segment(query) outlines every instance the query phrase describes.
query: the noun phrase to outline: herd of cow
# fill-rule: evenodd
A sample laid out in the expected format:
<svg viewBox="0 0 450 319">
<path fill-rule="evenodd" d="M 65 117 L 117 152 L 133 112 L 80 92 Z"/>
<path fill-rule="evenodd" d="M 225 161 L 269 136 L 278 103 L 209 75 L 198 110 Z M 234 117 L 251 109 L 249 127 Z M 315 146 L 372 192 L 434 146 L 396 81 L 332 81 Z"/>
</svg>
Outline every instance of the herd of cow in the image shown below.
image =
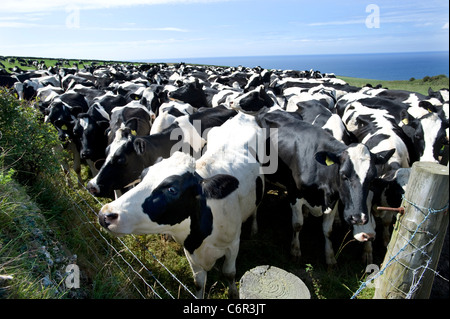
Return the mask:
<svg viewBox="0 0 450 319">
<path fill-rule="evenodd" d="M 203 297 L 207 273 L 219 258 L 225 256 L 223 272 L 230 283 L 230 297 L 238 297 L 235 281 L 236 266 L 242 222 L 253 217 L 252 232 L 257 232 L 256 211 L 271 184 L 285 189 L 292 209 L 293 238 L 290 253 L 298 258 L 301 254 L 299 237 L 305 213 L 323 217 L 326 262 L 331 265 L 336 263 L 330 236 L 335 219 L 341 218 L 353 228 L 353 236 L 365 245 L 364 254 L 367 262 L 371 262 L 371 242 L 375 237 L 375 216 L 383 218 L 383 243 L 388 244 L 392 213 L 373 210 L 374 205 L 399 207 L 408 181 L 410 167 L 414 161 L 431 161 L 448 164 L 448 118 L 449 90 L 443 89 L 425 96 L 417 93 L 380 88 L 351 86 L 331 75 L 314 71 L 270 70 L 260 68 L 195 66 L 182 63 L 174 65 L 121 65 L 93 66 L 80 69 L 59 67 L 46 70 L 1 75 L 1 82 L 13 88 L 20 99 L 36 98 L 34 104 L 56 128 L 63 146 L 73 153 L 75 170 L 80 180 L 80 163 L 85 160 L 93 175 L 86 187 L 93 195 L 115 199 L 100 210 L 98 218 L 101 225 L 114 235 L 160 233 L 172 235 L 183 246 L 194 276 L 198 297 Z"/>
</svg>

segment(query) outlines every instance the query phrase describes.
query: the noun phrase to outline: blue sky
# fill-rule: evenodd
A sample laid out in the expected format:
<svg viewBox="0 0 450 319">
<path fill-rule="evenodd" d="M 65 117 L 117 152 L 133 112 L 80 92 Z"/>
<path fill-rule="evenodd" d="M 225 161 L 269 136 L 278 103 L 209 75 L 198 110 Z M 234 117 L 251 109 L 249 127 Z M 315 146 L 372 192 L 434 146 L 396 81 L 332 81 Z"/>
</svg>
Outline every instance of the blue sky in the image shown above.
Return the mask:
<svg viewBox="0 0 450 319">
<path fill-rule="evenodd" d="M 116 60 L 131 60 L 206 57 L 279 55 L 365 53 L 431 51 L 449 51 L 449 5 L 447 0 L 418 0 L 400 1 L 372 0 L 366 1 L 292 0 L 40 0 L 0 0 L 0 55 L 6 55 Z"/>
</svg>

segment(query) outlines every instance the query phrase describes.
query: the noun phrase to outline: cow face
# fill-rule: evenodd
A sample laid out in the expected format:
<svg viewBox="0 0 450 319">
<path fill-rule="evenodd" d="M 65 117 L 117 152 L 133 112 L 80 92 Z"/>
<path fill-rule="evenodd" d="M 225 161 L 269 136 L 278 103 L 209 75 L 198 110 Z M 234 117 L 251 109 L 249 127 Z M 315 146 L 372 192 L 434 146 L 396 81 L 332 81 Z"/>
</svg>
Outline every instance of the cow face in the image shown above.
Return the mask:
<svg viewBox="0 0 450 319">
<path fill-rule="evenodd" d="M 167 233 L 175 237 L 178 242 L 183 243 L 185 248 L 191 253 L 200 246 L 203 240 L 212 233 L 213 217 L 211 209 L 207 205 L 207 198 L 223 198 L 235 190 L 239 184 L 236 178 L 229 175 L 217 175 L 210 178 L 204 179 L 195 172 L 195 160 L 186 153 L 176 152 L 173 156 L 160 162 L 149 168 L 146 176 L 140 184 L 116 200 L 102 207 L 99 216 L 99 223 L 112 233 L 117 235 L 132 234 Z"/>
<path fill-rule="evenodd" d="M 135 136 L 130 128 L 122 128 L 116 131 L 115 139 L 106 149 L 107 156 L 105 161 L 100 169 L 98 174 L 88 183 L 87 188 L 93 195 L 101 197 L 112 197 L 113 190 L 120 189 L 139 180 L 141 174 L 145 167 L 143 159 L 140 152 L 136 151 L 135 146 Z"/>
<path fill-rule="evenodd" d="M 241 110 L 246 113 L 253 114 L 258 112 L 265 107 L 270 107 L 274 105 L 274 102 L 265 91 L 264 86 L 261 85 L 257 88 L 237 98 L 230 104 L 233 109 Z"/>
<path fill-rule="evenodd" d="M 97 108 L 94 108 L 87 113 L 82 113 L 78 114 L 78 120 L 74 128 L 74 133 L 81 141 L 81 149 L 80 154 L 83 159 L 90 159 L 94 161 L 105 158 L 105 149 L 107 145 L 107 136 L 105 133 L 109 125 L 109 120 L 98 114 Z"/>
<path fill-rule="evenodd" d="M 60 141 L 64 142 L 68 140 L 73 138 L 74 117 L 72 117 L 70 109 L 64 105 L 60 100 L 56 102 L 52 103 L 48 110 L 48 114 L 45 119 L 45 122 L 53 123 L 58 132 L 58 136 Z"/>
<path fill-rule="evenodd" d="M 369 219 L 367 201 L 370 183 L 375 179 L 377 172 L 375 165 L 382 165 L 390 158 L 395 151 L 394 149 L 378 154 L 372 154 L 364 144 L 353 144 L 340 154 L 325 152 L 318 152 L 315 156 L 316 160 L 323 165 L 329 166 L 338 165 L 338 175 L 335 181 L 338 191 L 340 200 L 344 205 L 344 218 L 347 223 L 353 225 L 366 224 Z"/>
<path fill-rule="evenodd" d="M 445 131 L 448 130 L 449 124 L 448 120 L 442 119 L 435 113 L 430 113 L 420 118 L 420 122 L 423 129 L 422 131 L 423 137 L 422 142 L 424 145 L 421 153 L 420 154 L 420 161 L 424 161 L 439 162 L 441 156 L 445 155 L 443 153 L 449 143 L 448 138 L 448 133 Z"/>
<path fill-rule="evenodd" d="M 180 88 L 176 90 L 169 93 L 169 98 L 191 104 L 194 107 L 198 108 L 207 106 L 207 101 L 205 92 L 203 90 L 203 85 L 199 83 L 198 78 L 194 81 L 186 84 Z"/>
</svg>

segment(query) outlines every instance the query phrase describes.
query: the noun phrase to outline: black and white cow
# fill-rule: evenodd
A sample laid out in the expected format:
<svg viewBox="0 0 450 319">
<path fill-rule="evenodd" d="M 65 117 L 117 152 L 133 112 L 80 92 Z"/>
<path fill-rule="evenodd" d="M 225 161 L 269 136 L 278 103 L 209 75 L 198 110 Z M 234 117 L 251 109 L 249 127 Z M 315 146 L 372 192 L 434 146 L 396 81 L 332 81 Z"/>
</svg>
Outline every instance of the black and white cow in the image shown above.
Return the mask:
<svg viewBox="0 0 450 319">
<path fill-rule="evenodd" d="M 208 88 L 204 88 L 204 85 L 196 78 L 193 82 L 189 82 L 184 85 L 178 89 L 174 91 L 169 92 L 169 98 L 191 104 L 194 108 L 208 107 L 212 107 L 212 97 L 219 92 L 214 89 Z"/>
<path fill-rule="evenodd" d="M 126 130 L 119 129 L 116 133 L 114 141 L 108 147 L 106 160 L 99 172 L 86 186 L 93 195 L 103 197 L 111 197 L 113 190 L 120 189 L 140 181 L 140 176 L 144 169 L 156 163 L 159 158 L 168 158 L 172 152 L 182 149 L 195 154 L 200 154 L 202 149 L 206 142 L 204 133 L 209 128 L 222 125 L 228 119 L 236 115 L 235 111 L 220 107 L 217 107 L 197 112 L 191 115 L 182 116 L 176 119 L 174 123 L 160 133 L 147 136 L 137 137 L 131 134 L 131 130 Z"/>
<path fill-rule="evenodd" d="M 57 131 L 59 140 L 62 141 L 60 147 L 65 149 L 71 153 L 73 157 L 73 168 L 77 175 L 79 181 L 81 184 L 81 161 L 80 154 L 81 144 L 79 139 L 74 134 L 74 128 L 76 124 L 78 114 L 87 111 L 88 109 L 87 103 L 81 94 L 73 92 L 68 92 L 55 97 L 48 107 L 44 110 L 45 118 L 45 122 L 53 124 Z M 68 177 L 69 167 L 67 163 L 61 163 L 62 167 L 67 177 L 68 184 L 70 185 L 70 178 Z M 88 162 L 91 168 L 93 168 L 93 163 Z"/>
<path fill-rule="evenodd" d="M 142 136 L 149 135 L 151 130 L 152 125 L 151 120 L 151 112 L 144 106 L 138 101 L 133 101 L 123 106 L 118 106 L 112 109 L 110 120 L 110 125 L 107 133 L 108 135 L 108 145 L 111 144 L 115 137 L 117 130 L 124 127 L 130 128 L 134 135 L 138 136 Z"/>
<path fill-rule="evenodd" d="M 105 159 L 105 150 L 108 144 L 107 130 L 110 126 L 111 114 L 115 107 L 127 105 L 127 100 L 123 96 L 114 94 L 110 92 L 100 95 L 95 94 L 100 91 L 93 90 L 93 93 L 91 103 L 87 112 L 78 114 L 78 120 L 74 130 L 75 135 L 81 140 L 81 149 L 80 154 L 83 159 L 89 159 L 95 162 L 99 160 Z"/>
<path fill-rule="evenodd" d="M 347 130 L 340 117 L 330 110 L 334 108 L 334 104 L 330 105 L 327 99 L 328 95 L 322 96 L 322 94 L 312 94 L 308 92 L 303 92 L 290 97 L 287 104 L 286 111 L 291 112 L 296 112 L 300 114 L 304 121 L 314 125 L 320 127 L 330 133 L 333 137 L 347 145 L 357 141 Z"/>
<path fill-rule="evenodd" d="M 98 217 L 101 225 L 115 235 L 159 233 L 172 235 L 178 243 L 182 244 L 193 273 L 198 298 L 204 298 L 207 273 L 219 258 L 225 256 L 222 270 L 230 284 L 229 296 L 237 299 L 238 293 L 235 282 L 236 264 L 240 241 L 241 224 L 255 213 L 263 195 L 264 185 L 260 170 L 260 165 L 247 148 L 250 141 L 256 139 L 261 130 L 252 117 L 240 114 L 218 127 L 213 128 L 208 134 L 209 148 L 197 162 L 189 154 L 178 152 L 149 168 L 143 180 L 139 185 L 111 203 L 102 207 Z"/>
<path fill-rule="evenodd" d="M 348 146 L 336 140 L 323 130 L 299 119 L 291 113 L 278 110 L 257 115 L 257 120 L 263 128 L 277 128 L 278 169 L 275 174 L 265 176 L 270 180 L 286 186 L 293 215 L 294 238 L 292 243 L 291 252 L 294 256 L 301 256 L 298 236 L 303 224 L 302 206 L 307 204 L 311 211 L 324 214 L 324 226 L 326 262 L 331 265 L 336 263 L 331 242 L 329 238 L 338 202 L 342 201 L 344 220 L 351 225 L 367 224 L 371 213 L 367 205 L 367 200 L 370 184 L 377 175 L 376 164 L 382 164 L 386 162 L 395 150 L 379 154 L 372 154 L 364 144 L 352 144 Z"/>
<path fill-rule="evenodd" d="M 181 102 L 175 101 L 172 101 L 161 104 L 159 108 L 158 115 L 153 122 L 150 134 L 155 134 L 161 132 L 168 127 L 179 117 L 185 115 L 189 115 L 194 113 L 194 108 L 188 103 Z"/>
<path fill-rule="evenodd" d="M 362 103 L 370 103 L 365 98 L 361 99 L 351 100 L 348 102 L 343 98 L 338 103 L 338 111 L 348 131 L 354 135 L 359 142 L 368 146 L 373 153 L 395 149 L 395 152 L 388 162 L 386 166 L 380 168 L 379 175 L 383 174 L 391 170 L 395 170 L 402 167 L 409 167 L 414 161 L 418 160 L 414 148 L 414 144 L 397 123 L 399 118 L 391 114 L 386 109 L 380 108 L 368 107 Z"/>
<path fill-rule="evenodd" d="M 372 97 L 359 93 L 347 95 L 339 101 L 337 110 L 349 130 L 362 142 L 368 145 L 370 149 L 396 146 L 397 150 L 390 162 L 391 168 L 395 170 L 401 167 L 410 167 L 414 161 L 426 161 L 439 162 L 444 146 L 448 145 L 448 120 L 437 113 L 428 111 L 421 112 L 419 118 L 410 114 L 411 107 L 404 103 L 389 99 L 378 97 Z"/>
</svg>

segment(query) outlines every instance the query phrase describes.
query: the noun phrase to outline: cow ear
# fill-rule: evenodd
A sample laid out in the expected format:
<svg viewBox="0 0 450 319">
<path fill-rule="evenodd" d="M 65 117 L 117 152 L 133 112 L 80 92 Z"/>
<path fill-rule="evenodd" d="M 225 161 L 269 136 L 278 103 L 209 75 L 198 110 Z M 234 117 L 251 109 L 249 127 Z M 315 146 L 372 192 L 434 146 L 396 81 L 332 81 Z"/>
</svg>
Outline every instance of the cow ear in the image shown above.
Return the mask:
<svg viewBox="0 0 450 319">
<path fill-rule="evenodd" d="M 203 192 L 207 198 L 217 199 L 221 199 L 227 196 L 239 187 L 239 182 L 236 178 L 230 175 L 223 174 L 219 174 L 209 178 L 203 179 L 201 184 Z"/>
<path fill-rule="evenodd" d="M 375 165 L 382 165 L 386 164 L 389 159 L 390 159 L 395 152 L 395 149 L 391 149 L 391 150 L 379 152 L 379 153 L 374 154 L 375 158 Z"/>
<path fill-rule="evenodd" d="M 127 121 L 126 120 L 125 126 L 131 129 L 131 130 L 136 132 L 137 131 L 138 123 L 138 118 L 134 117 L 135 118 L 132 118 Z M 135 135 L 134 133 L 133 135 Z"/>
<path fill-rule="evenodd" d="M 143 155 L 145 152 L 146 144 L 145 146 L 146 142 L 144 139 L 140 138 L 136 138 L 133 144 L 135 150 L 138 155 Z"/>
<path fill-rule="evenodd" d="M 202 89 L 203 87 L 203 83 L 200 83 L 197 77 L 195 80 L 195 87 L 199 89 Z"/>
<path fill-rule="evenodd" d="M 333 153 L 323 151 L 315 153 L 315 157 L 316 161 L 323 165 L 327 166 L 331 166 L 337 163 L 339 163 L 339 156 Z"/>
</svg>

